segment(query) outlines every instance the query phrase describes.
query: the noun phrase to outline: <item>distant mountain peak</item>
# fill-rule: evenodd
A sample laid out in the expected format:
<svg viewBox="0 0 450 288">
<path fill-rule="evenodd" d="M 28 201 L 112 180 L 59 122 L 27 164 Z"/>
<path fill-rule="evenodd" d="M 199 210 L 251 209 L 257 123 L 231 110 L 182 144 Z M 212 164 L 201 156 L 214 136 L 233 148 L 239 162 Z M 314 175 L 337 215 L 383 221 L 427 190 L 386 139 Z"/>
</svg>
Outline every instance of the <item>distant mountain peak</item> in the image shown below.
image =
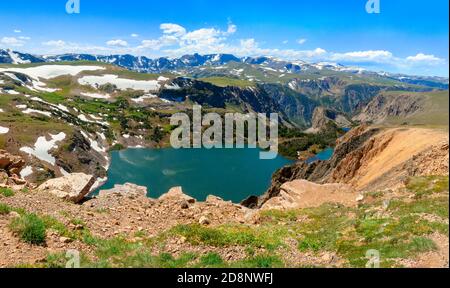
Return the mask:
<svg viewBox="0 0 450 288">
<path fill-rule="evenodd" d="M 182 72 L 205 66 L 223 66 L 231 62 L 259 66 L 267 71 L 276 71 L 282 73 L 300 74 L 304 72 L 319 73 L 323 70 L 341 72 L 352 74 L 363 74 L 371 76 L 384 77 L 388 79 L 399 81 L 406 83 L 426 86 L 443 89 L 448 89 L 448 78 L 438 77 L 413 76 L 389 73 L 384 72 L 380 73 L 368 71 L 360 67 L 345 66 L 339 63 L 322 61 L 324 62 L 310 63 L 300 60 L 290 61 L 271 56 L 240 57 L 230 54 L 219 53 L 202 55 L 198 53 L 184 55 L 178 58 L 161 57 L 155 59 L 151 59 L 145 56 L 136 56 L 128 54 L 118 55 L 104 55 L 78 54 L 72 53 L 68 54 L 39 56 L 15 51 L 8 49 L 0 49 L 0 63 L 15 64 L 72 61 L 94 61 L 116 65 L 134 71 L 148 73 L 161 73 L 170 72 L 179 74 Z"/>
</svg>

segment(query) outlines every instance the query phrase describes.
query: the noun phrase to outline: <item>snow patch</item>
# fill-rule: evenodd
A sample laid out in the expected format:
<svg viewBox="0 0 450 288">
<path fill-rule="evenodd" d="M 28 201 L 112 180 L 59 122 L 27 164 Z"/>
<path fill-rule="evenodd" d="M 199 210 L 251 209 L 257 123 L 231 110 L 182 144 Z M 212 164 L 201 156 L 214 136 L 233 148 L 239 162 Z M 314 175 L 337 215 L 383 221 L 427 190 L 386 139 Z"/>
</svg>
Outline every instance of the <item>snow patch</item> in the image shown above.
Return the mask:
<svg viewBox="0 0 450 288">
<path fill-rule="evenodd" d="M 34 109 L 29 108 L 23 111 L 22 112 L 22 113 L 27 114 L 31 114 L 36 113 L 34 114 L 39 114 L 49 117 L 51 117 L 52 114 L 50 112 L 42 111 Z"/>
<path fill-rule="evenodd" d="M 99 143 L 95 140 L 94 140 L 87 134 L 83 131 L 81 131 L 81 133 L 85 139 L 86 138 L 90 143 L 90 145 L 93 150 L 100 153 L 106 153 L 106 149 L 102 147 L 100 147 Z"/>
<path fill-rule="evenodd" d="M 12 95 L 19 95 L 20 93 L 14 90 L 4 90 L 3 89 L 4 93 Z"/>
<path fill-rule="evenodd" d="M 167 81 L 171 79 L 163 76 L 159 76 L 157 80 L 160 81 Z"/>
<path fill-rule="evenodd" d="M 7 134 L 8 133 L 10 129 L 6 127 L 0 126 L 0 134 Z"/>
<path fill-rule="evenodd" d="M 79 119 L 84 122 L 90 123 L 101 124 L 99 125 L 109 126 L 109 123 L 100 121 L 89 120 L 86 116 L 87 115 L 81 114 L 78 115 L 78 119 Z"/>
<path fill-rule="evenodd" d="M 157 91 L 160 87 L 160 83 L 156 80 L 142 81 L 130 79 L 120 78 L 117 75 L 107 74 L 100 76 L 85 76 L 79 79 L 78 82 L 83 85 L 89 85 L 95 87 L 109 83 L 116 85 L 118 89 L 125 90 L 129 89 L 138 90 L 142 90 L 148 92 Z"/>
<path fill-rule="evenodd" d="M 33 174 L 33 167 L 29 166 L 25 167 L 20 173 L 20 177 L 23 179 Z"/>
<path fill-rule="evenodd" d="M 52 165 L 55 165 L 56 159 L 52 155 L 48 154 L 51 149 L 57 148 L 56 143 L 62 141 L 66 138 L 66 134 L 63 132 L 55 135 L 50 134 L 50 140 L 47 140 L 45 136 L 42 136 L 38 138 L 33 148 L 27 147 L 23 147 L 19 150 L 30 155 L 32 155 L 41 160 L 47 162 Z"/>
<path fill-rule="evenodd" d="M 137 103 L 141 103 L 145 101 L 147 99 L 157 98 L 157 96 L 152 94 L 146 94 L 140 97 L 131 99 L 133 102 Z"/>
<path fill-rule="evenodd" d="M 91 191 L 93 191 L 100 187 L 107 182 L 108 178 L 106 177 L 102 178 L 97 178 L 96 182 L 93 185 L 91 189 Z"/>
<path fill-rule="evenodd" d="M 66 176 L 70 174 L 70 173 L 65 170 L 61 167 L 59 167 L 60 171 L 63 176 Z"/>
<path fill-rule="evenodd" d="M 51 79 L 59 76 L 68 75 L 74 76 L 78 74 L 83 71 L 89 71 L 104 70 L 104 67 L 96 66 L 85 66 L 63 65 L 43 65 L 39 66 L 26 68 L 6 68 L 0 69 L 0 72 L 4 72 L 6 71 L 20 73 L 25 74 L 37 80 L 40 78 L 47 79 Z"/>
<path fill-rule="evenodd" d="M 108 94 L 91 93 L 83 92 L 82 92 L 81 95 L 86 97 L 98 99 L 108 99 L 112 97 Z"/>
</svg>

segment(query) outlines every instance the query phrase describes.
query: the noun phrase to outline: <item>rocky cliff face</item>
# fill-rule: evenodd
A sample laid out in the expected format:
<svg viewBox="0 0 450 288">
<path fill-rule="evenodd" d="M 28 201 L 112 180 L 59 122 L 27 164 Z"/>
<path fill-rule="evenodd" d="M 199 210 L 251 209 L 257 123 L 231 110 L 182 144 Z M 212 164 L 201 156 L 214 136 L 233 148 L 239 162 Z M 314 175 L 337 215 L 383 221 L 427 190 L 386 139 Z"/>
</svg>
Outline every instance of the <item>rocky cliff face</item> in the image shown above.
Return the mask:
<svg viewBox="0 0 450 288">
<path fill-rule="evenodd" d="M 309 164 L 302 161 L 296 163 L 282 168 L 273 174 L 271 187 L 269 188 L 267 192 L 260 197 L 251 197 L 241 203 L 244 205 L 250 207 L 260 206 L 271 198 L 276 196 L 280 193 L 280 189 L 283 184 L 298 179 L 304 179 L 313 182 L 324 183 L 333 170 L 346 155 L 356 150 L 360 147 L 369 139 L 374 135 L 379 132 L 379 129 L 375 128 L 368 129 L 365 125 L 352 130 L 340 139 L 338 141 L 333 157 L 327 161 L 319 161 Z"/>
<path fill-rule="evenodd" d="M 444 131 L 430 129 L 408 128 L 395 128 L 385 129 L 369 127 L 363 125 L 349 132 L 338 140 L 333 157 L 327 161 L 319 161 L 308 165 L 304 162 L 299 162 L 281 169 L 274 173 L 271 186 L 267 192 L 260 197 L 251 197 L 241 203 L 249 207 L 259 207 L 272 198 L 278 196 L 284 184 L 299 179 L 303 179 L 318 183 L 339 183 L 349 185 L 358 191 L 363 191 L 369 189 L 381 189 L 400 185 L 406 176 L 441 175 L 448 175 L 448 134 Z"/>
<path fill-rule="evenodd" d="M 312 127 L 308 130 L 312 132 L 317 132 L 326 129 L 329 123 L 334 123 L 336 126 L 342 128 L 349 127 L 353 124 L 346 118 L 346 116 L 334 110 L 323 107 L 317 107 L 314 112 L 312 119 Z"/>
<path fill-rule="evenodd" d="M 269 97 L 273 99 L 279 106 L 281 110 L 291 121 L 299 126 L 306 127 L 310 127 L 314 109 L 320 105 L 318 101 L 315 100 L 288 87 L 282 85 L 274 84 L 264 84 L 259 86 L 265 90 Z"/>
<path fill-rule="evenodd" d="M 181 89 L 163 89 L 160 93 L 160 97 L 172 101 L 181 102 L 187 99 L 191 100 L 201 105 L 219 108 L 225 108 L 227 104 L 240 105 L 245 108 L 246 106 L 255 112 L 264 113 L 276 112 L 281 111 L 279 106 L 264 90 L 257 87 L 250 87 L 244 88 L 228 86 L 226 87 L 221 87 L 205 82 L 183 78 L 178 78 L 173 80 L 172 85 L 179 87 Z"/>
<path fill-rule="evenodd" d="M 368 122 L 372 122 L 376 124 L 381 123 L 389 117 L 406 117 L 410 116 L 424 108 L 426 99 L 423 95 L 413 94 L 397 94 L 381 93 L 373 98 L 363 110 L 360 114 L 354 117 L 354 121 Z"/>
</svg>

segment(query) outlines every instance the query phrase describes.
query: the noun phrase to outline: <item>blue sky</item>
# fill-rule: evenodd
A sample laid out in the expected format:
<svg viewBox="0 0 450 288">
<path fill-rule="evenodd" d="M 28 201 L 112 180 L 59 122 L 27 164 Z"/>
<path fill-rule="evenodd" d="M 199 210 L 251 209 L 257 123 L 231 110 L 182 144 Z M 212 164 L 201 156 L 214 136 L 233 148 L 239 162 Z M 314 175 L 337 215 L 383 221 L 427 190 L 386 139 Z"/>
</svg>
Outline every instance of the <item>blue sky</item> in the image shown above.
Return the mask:
<svg viewBox="0 0 450 288">
<path fill-rule="evenodd" d="M 81 14 L 67 14 L 65 8 L 67 0 L 38 1 L 34 0 L 2 0 L 0 4 L 0 47 L 40 54 L 53 54 L 69 52 L 103 54 L 127 53 L 152 57 L 167 56 L 173 57 L 191 53 L 231 53 L 243 56 L 270 55 L 287 59 L 296 59 L 314 62 L 325 61 L 363 67 L 368 69 L 412 74 L 448 76 L 449 31 L 448 0 L 380 0 L 380 14 L 368 14 L 365 8 L 367 0 L 348 0 L 334 1 L 330 0 L 290 1 L 256 0 L 225 1 L 187 0 L 183 1 L 101 0 L 80 0 Z"/>
</svg>

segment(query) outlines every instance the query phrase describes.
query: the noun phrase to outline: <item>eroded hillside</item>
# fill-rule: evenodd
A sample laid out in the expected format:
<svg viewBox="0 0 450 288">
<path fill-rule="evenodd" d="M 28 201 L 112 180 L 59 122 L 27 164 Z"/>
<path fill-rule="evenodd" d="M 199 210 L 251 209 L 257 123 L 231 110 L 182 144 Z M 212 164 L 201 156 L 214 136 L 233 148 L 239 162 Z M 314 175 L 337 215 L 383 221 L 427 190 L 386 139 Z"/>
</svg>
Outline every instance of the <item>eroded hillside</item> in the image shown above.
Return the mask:
<svg viewBox="0 0 450 288">
<path fill-rule="evenodd" d="M 146 188 L 130 184 L 101 192 L 99 196 L 76 204 L 68 201 L 68 191 L 60 191 L 58 187 L 69 187 L 68 178 L 61 178 L 35 189 L 24 182 L 11 185 L 14 181 L 11 177 L 17 170 L 7 170 L 6 183 L 0 194 L 0 236 L 3 243 L 0 247 L 0 267 L 64 267 L 66 263 L 65 253 L 69 249 L 80 250 L 82 267 L 364 267 L 368 264 L 367 252 L 374 249 L 379 252 L 381 267 L 448 267 L 448 135 L 444 131 L 412 128 L 406 129 L 384 129 L 363 126 L 350 132 L 339 141 L 336 150 L 341 161 L 311 165 L 312 170 L 322 168 L 325 173 L 311 171 L 310 175 L 321 175 L 321 184 L 300 180 L 298 175 L 290 180 L 284 179 L 278 194 L 270 196 L 260 209 L 251 209 L 210 196 L 205 202 L 197 202 L 176 187 L 158 199 L 146 198 Z M 417 142 L 410 145 L 399 145 L 407 137 L 413 137 Z M 75 193 L 86 193 L 85 187 L 70 185 Z M 406 165 L 405 173 L 390 173 L 402 165 Z M 363 155 L 358 161 L 351 161 L 356 155 Z M 17 163 L 18 159 L 9 157 L 11 163 Z M 92 186 L 88 176 L 84 181 Z M 393 152 L 398 159 L 389 158 Z M 378 181 L 377 185 L 364 185 Z"/>
</svg>

